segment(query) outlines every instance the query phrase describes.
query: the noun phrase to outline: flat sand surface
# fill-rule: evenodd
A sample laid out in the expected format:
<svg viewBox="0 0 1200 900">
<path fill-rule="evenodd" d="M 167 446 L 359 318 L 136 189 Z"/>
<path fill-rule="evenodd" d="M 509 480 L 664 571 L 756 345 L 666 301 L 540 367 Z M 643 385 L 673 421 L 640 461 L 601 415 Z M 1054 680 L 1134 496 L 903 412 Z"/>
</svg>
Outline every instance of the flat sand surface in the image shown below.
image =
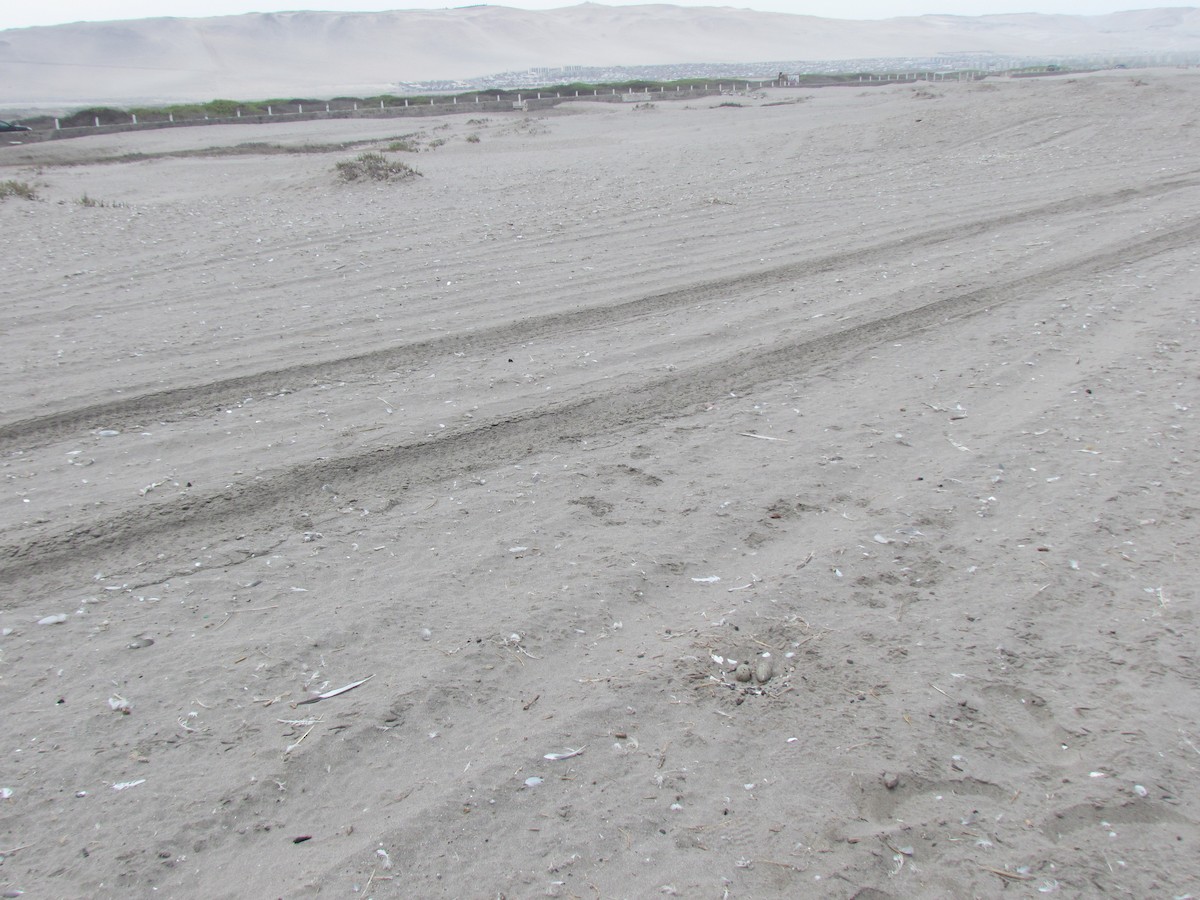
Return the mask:
<svg viewBox="0 0 1200 900">
<path fill-rule="evenodd" d="M 675 102 L 565 105 L 549 113 L 191 128 L 0 148 L 0 177 L 35 184 L 41 200 L 0 200 L 0 890 L 41 897 L 767 898 L 1176 897 L 1200 894 L 1200 732 L 1197 663 L 1200 411 L 1200 72 L 1161 70 L 1089 77 L 798 91 Z M 404 138 L 420 152 L 384 151 L 423 173 L 406 183 L 340 184 L 334 163 Z"/>
</svg>

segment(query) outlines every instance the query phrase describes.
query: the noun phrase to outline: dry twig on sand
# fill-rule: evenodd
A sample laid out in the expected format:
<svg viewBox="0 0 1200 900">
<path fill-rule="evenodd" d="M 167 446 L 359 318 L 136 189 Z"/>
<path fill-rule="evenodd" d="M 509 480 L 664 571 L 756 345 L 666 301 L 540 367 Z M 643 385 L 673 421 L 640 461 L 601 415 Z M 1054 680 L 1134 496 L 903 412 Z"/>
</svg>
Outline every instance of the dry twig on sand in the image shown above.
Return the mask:
<svg viewBox="0 0 1200 900">
<path fill-rule="evenodd" d="M 980 869 L 996 875 L 1004 879 L 1012 881 L 1031 881 L 1035 877 L 1027 874 L 1015 873 L 981 864 L 978 864 Z"/>
<path fill-rule="evenodd" d="M 238 609 L 229 611 L 226 616 L 215 628 L 218 629 L 228 622 L 234 614 L 239 613 L 262 611 L 266 611 L 279 608 L 278 604 L 269 606 L 256 608 Z"/>
<path fill-rule="evenodd" d="M 373 674 L 365 678 L 342 687 L 321 693 L 298 702 L 294 703 L 292 707 L 314 703 L 337 696 L 350 691 L 364 684 L 375 676 Z"/>
</svg>

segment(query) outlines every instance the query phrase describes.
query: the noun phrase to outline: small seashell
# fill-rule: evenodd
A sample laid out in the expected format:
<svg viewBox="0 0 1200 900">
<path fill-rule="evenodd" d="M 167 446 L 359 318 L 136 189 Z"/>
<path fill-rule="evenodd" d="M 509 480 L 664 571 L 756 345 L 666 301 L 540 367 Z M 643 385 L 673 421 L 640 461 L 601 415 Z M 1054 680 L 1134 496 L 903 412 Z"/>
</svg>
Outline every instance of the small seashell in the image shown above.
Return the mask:
<svg viewBox="0 0 1200 900">
<path fill-rule="evenodd" d="M 68 618 L 66 614 L 57 614 L 44 617 L 38 620 L 38 625 L 48 625 L 61 624 L 66 622 Z"/>
<path fill-rule="evenodd" d="M 765 654 L 759 657 L 755 664 L 754 671 L 755 680 L 760 684 L 764 684 L 770 680 L 773 675 L 773 661 L 769 654 Z"/>
<path fill-rule="evenodd" d="M 129 649 L 133 650 L 145 648 L 153 645 L 156 642 L 151 638 L 143 636 L 137 636 L 125 646 Z"/>
<path fill-rule="evenodd" d="M 734 673 L 735 680 L 739 682 L 749 682 L 753 676 L 753 671 L 748 663 L 740 663 L 737 667 Z"/>
<path fill-rule="evenodd" d="M 543 784 L 543 778 L 536 776 L 531 776 L 525 780 L 524 784 L 528 787 L 534 787 Z"/>
</svg>

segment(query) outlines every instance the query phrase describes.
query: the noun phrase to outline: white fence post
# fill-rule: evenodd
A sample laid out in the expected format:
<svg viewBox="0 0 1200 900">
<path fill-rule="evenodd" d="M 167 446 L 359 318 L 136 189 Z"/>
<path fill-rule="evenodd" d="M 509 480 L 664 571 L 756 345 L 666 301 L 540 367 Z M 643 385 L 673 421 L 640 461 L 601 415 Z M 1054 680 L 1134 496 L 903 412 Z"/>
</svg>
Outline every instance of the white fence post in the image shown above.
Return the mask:
<svg viewBox="0 0 1200 900">
<path fill-rule="evenodd" d="M 268 109 L 268 115 L 271 116 L 273 115 L 273 110 L 271 106 L 269 104 Z"/>
<path fill-rule="evenodd" d="M 55 130 L 60 130 L 61 128 L 60 122 L 59 118 L 55 118 Z"/>
<path fill-rule="evenodd" d="M 99 127 L 100 125 L 99 117 L 98 116 L 94 116 L 94 123 L 95 127 Z"/>
</svg>

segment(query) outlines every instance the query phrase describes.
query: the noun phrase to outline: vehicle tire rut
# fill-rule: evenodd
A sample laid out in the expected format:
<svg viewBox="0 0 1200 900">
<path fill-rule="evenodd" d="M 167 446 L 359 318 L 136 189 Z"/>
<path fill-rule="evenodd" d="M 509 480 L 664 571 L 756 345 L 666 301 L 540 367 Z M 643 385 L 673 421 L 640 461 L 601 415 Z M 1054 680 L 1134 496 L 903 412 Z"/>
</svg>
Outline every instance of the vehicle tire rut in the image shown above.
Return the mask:
<svg viewBox="0 0 1200 900">
<path fill-rule="evenodd" d="M 697 404 L 732 391 L 744 393 L 759 384 L 820 371 L 879 344 L 949 324 L 1027 297 L 1032 293 L 1195 244 L 1200 237 L 1200 221 L 1136 241 L 1116 245 L 981 289 L 903 308 L 892 304 L 883 315 L 865 314 L 824 326 L 799 339 L 763 348 L 761 352 L 722 357 L 635 384 L 607 388 L 588 395 L 532 408 L 431 439 L 355 452 L 286 468 L 225 489 L 165 501 L 79 526 L 45 530 L 41 535 L 0 547 L 0 576 L 9 581 L 54 569 L 66 572 L 94 569 L 97 558 L 126 551 L 136 554 L 137 567 L 154 558 L 158 541 L 201 547 L 239 539 L 239 532 L 276 533 L 287 523 L 336 513 L 339 497 L 361 492 L 388 497 L 393 508 L 408 491 L 507 463 L 537 452 L 634 425 L 688 414 Z"/>
<path fill-rule="evenodd" d="M 590 306 L 567 313 L 525 318 L 498 326 L 382 349 L 92 404 L 0 425 L 0 452 L 32 449 L 69 435 L 97 428 L 127 429 L 150 422 L 165 423 L 211 413 L 214 409 L 236 404 L 248 396 L 262 397 L 306 389 L 313 382 L 345 380 L 377 373 L 418 367 L 452 352 L 492 352 L 519 343 L 610 326 L 741 293 L 775 288 L 813 275 L 864 264 L 870 260 L 974 236 L 1025 221 L 1112 208 L 1151 197 L 1200 186 L 1200 179 L 1187 173 L 1138 189 L 1125 189 L 1055 201 L 994 216 L 911 233 L 837 253 L 771 267 L 751 274 L 711 280 L 610 305 Z"/>
</svg>

